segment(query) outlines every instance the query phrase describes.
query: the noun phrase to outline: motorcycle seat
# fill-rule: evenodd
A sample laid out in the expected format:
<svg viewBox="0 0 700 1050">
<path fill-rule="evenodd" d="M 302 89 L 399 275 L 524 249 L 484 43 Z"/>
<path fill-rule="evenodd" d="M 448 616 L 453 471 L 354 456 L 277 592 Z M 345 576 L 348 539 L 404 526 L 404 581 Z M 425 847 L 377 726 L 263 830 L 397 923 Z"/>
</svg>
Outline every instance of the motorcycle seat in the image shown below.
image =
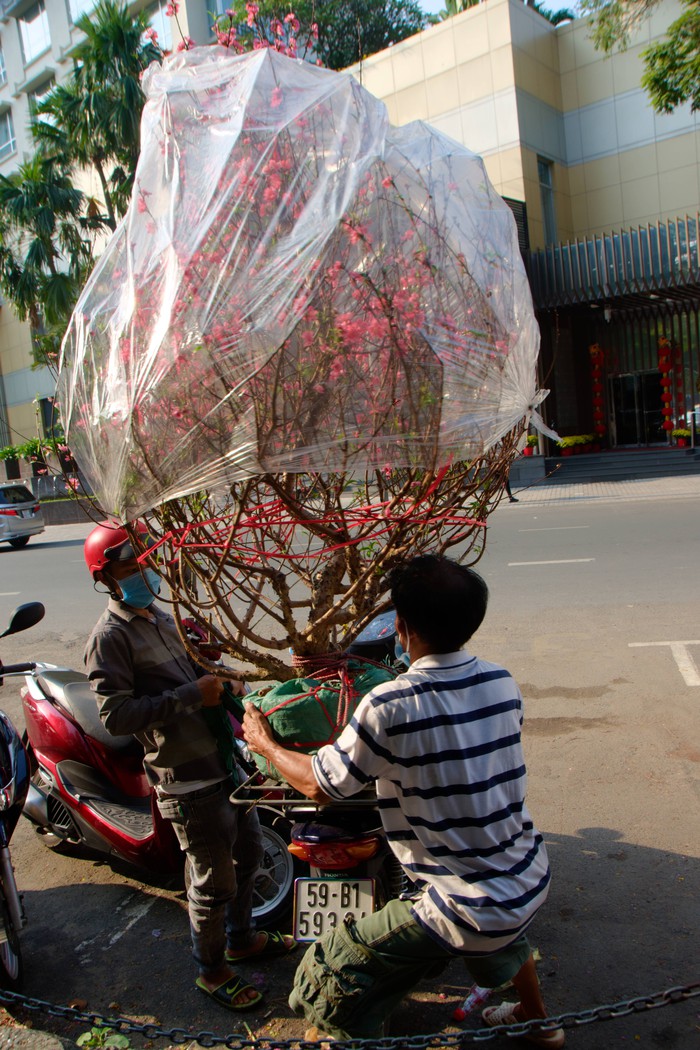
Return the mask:
<svg viewBox="0 0 700 1050">
<path fill-rule="evenodd" d="M 78 724 L 88 736 L 106 748 L 113 751 L 122 751 L 141 746 L 132 735 L 113 735 L 106 730 L 99 716 L 97 701 L 86 676 L 75 670 L 46 670 L 37 677 L 38 684 L 72 720 Z"/>
</svg>

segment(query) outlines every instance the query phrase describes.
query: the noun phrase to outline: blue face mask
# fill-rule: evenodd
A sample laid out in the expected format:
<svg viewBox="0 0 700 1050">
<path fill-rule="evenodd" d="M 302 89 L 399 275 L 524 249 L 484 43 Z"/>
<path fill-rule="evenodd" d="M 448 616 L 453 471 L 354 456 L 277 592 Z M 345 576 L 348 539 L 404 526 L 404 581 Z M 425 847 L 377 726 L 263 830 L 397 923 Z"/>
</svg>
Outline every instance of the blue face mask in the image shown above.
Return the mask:
<svg viewBox="0 0 700 1050">
<path fill-rule="evenodd" d="M 404 650 L 398 638 L 398 633 L 395 638 L 394 653 L 396 662 L 404 664 L 406 668 L 410 667 L 411 662 L 409 653 Z"/>
<path fill-rule="evenodd" d="M 153 603 L 160 590 L 161 580 L 158 574 L 150 568 L 145 568 L 143 572 L 139 572 L 118 581 L 124 603 L 135 609 L 145 609 Z"/>
</svg>

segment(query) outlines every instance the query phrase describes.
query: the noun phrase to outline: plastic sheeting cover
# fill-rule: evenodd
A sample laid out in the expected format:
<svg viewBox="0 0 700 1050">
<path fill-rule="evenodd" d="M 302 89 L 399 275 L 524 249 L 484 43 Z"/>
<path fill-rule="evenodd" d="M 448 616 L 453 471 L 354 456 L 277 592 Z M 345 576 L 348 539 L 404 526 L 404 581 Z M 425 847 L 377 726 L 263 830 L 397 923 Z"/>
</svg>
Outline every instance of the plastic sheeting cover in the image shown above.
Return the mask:
<svg viewBox="0 0 700 1050">
<path fill-rule="evenodd" d="M 237 56 L 218 46 L 185 51 L 146 71 L 141 154 L 128 213 L 109 243 L 78 301 L 62 350 L 58 394 L 67 440 L 105 510 L 126 520 L 171 498 L 267 472 L 333 471 L 435 465 L 480 454 L 522 419 L 536 402 L 535 378 L 538 332 L 511 211 L 491 187 L 481 158 L 421 121 L 396 129 L 389 124 L 385 107 L 349 75 L 328 71 L 267 49 Z"/>
</svg>

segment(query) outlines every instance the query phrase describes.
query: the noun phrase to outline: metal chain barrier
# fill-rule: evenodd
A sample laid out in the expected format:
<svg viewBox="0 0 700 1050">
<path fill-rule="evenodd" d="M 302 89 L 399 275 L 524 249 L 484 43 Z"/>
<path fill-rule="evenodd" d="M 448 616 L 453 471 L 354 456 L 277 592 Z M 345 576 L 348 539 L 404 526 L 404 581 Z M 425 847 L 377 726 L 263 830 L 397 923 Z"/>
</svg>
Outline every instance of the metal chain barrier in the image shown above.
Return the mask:
<svg viewBox="0 0 700 1050">
<path fill-rule="evenodd" d="M 700 995 L 700 981 L 683 986 L 678 986 L 656 993 L 576 1012 L 569 1012 L 548 1018 L 546 1025 L 531 1021 L 446 1034 L 388 1037 L 373 1040 L 357 1039 L 350 1041 L 322 1040 L 330 1043 L 335 1050 L 417 1050 L 458 1047 L 508 1036 L 523 1036 L 536 1029 L 541 1032 L 556 1028 L 573 1028 L 599 1021 L 607 1021 L 630 1015 L 684 1002 Z M 150 1040 L 167 1039 L 176 1046 L 195 1041 L 202 1047 L 209 1048 L 222 1045 L 234 1050 L 319 1050 L 320 1042 L 297 1038 L 282 1040 L 276 1038 L 252 1039 L 239 1033 L 221 1035 L 211 1032 L 194 1033 L 182 1028 L 163 1029 L 154 1023 L 140 1024 L 125 1018 L 109 1018 L 97 1013 L 87 1013 L 72 1007 L 58 1005 L 0 989 L 0 1003 L 90 1026 L 103 1026 L 121 1034 L 140 1034 Z"/>
</svg>

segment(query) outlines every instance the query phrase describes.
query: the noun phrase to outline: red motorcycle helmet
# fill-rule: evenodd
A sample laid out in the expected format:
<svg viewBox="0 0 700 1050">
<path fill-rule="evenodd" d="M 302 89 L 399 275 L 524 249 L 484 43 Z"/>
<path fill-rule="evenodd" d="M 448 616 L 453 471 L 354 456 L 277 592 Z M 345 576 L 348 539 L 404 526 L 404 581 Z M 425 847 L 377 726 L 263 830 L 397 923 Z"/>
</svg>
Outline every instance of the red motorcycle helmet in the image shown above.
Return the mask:
<svg viewBox="0 0 700 1050">
<path fill-rule="evenodd" d="M 96 572 L 104 570 L 109 563 L 119 559 L 120 550 L 126 543 L 130 543 L 130 537 L 125 527 L 114 523 L 105 523 L 97 526 L 90 532 L 84 543 L 84 556 L 88 569 L 94 580 Z M 141 522 L 135 522 L 134 525 L 140 535 L 148 535 L 148 528 Z"/>
</svg>

